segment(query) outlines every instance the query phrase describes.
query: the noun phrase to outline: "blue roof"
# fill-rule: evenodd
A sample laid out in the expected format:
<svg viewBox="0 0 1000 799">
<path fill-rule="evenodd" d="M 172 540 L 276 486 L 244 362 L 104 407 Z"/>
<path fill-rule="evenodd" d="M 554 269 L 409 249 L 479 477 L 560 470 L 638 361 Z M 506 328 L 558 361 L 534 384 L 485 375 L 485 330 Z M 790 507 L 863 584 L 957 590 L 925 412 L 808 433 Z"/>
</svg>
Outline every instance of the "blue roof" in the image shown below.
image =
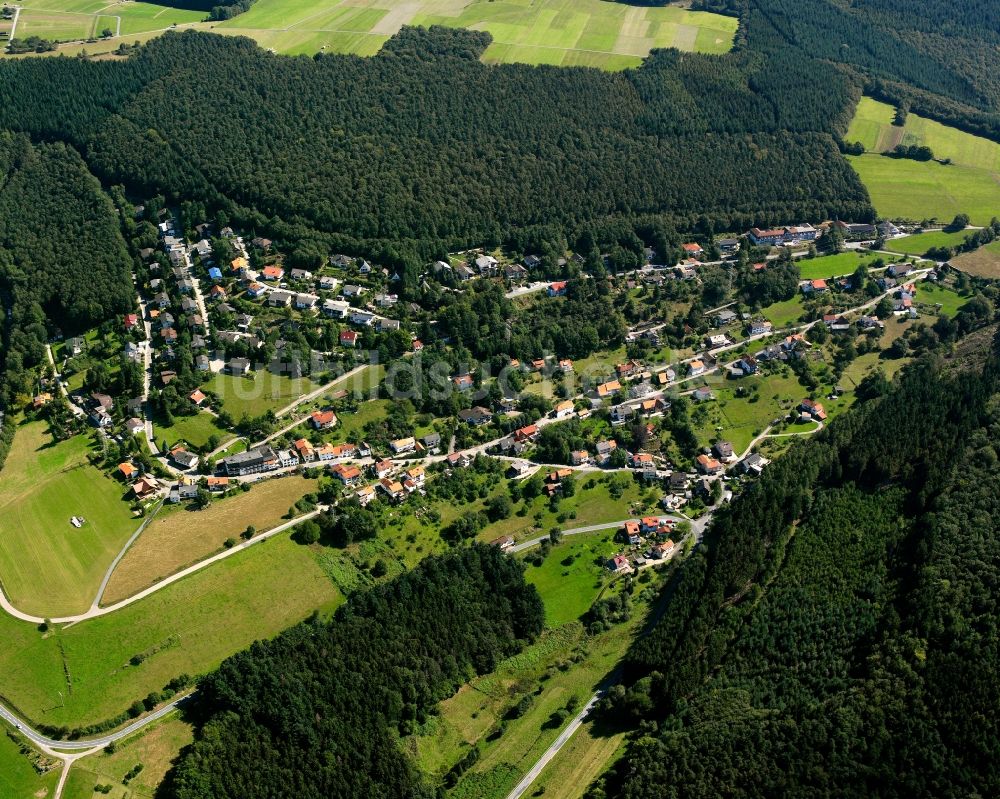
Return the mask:
<svg viewBox="0 0 1000 799">
<path fill-rule="evenodd" d="M 222 273 L 220 269 L 216 267 L 211 267 L 208 271 L 209 276 L 214 279 L 222 279 Z"/>
</svg>

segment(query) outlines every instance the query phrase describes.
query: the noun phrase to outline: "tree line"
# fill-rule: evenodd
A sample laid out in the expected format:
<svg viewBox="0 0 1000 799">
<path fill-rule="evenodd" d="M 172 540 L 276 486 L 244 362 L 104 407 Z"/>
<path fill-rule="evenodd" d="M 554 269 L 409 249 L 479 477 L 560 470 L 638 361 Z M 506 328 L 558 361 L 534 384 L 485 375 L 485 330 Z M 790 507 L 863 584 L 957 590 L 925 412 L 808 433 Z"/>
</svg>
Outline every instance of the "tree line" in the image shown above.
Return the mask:
<svg viewBox="0 0 1000 799">
<path fill-rule="evenodd" d="M 329 622 L 314 618 L 230 658 L 200 684 L 193 711 L 198 721 L 194 743 L 185 749 L 161 790 L 162 797 L 181 799 L 266 796 L 433 797 L 435 791 L 421 777 L 397 742 L 427 720 L 434 706 L 475 674 L 487 672 L 542 631 L 543 606 L 535 588 L 524 581 L 522 566 L 493 547 L 479 545 L 424 560 L 417 568 L 369 591 L 353 594 Z"/>
</svg>

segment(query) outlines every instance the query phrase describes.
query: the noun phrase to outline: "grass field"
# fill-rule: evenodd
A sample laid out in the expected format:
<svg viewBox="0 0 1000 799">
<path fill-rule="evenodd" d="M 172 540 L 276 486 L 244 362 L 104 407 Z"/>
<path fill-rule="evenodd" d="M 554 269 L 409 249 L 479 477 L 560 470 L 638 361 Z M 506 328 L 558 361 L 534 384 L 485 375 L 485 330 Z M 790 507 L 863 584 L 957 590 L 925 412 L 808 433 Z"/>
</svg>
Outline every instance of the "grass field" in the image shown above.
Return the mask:
<svg viewBox="0 0 1000 799">
<path fill-rule="evenodd" d="M 551 627 L 556 627 L 568 622 L 576 620 L 587 611 L 604 588 L 612 582 L 612 574 L 603 566 L 608 557 L 620 551 L 622 547 L 614 541 L 615 527 L 606 531 L 565 537 L 559 545 L 554 547 L 540 566 L 527 565 L 526 579 L 537 588 L 544 602 L 546 623 Z"/>
<path fill-rule="evenodd" d="M 804 311 L 803 300 L 801 293 L 797 293 L 795 297 L 788 300 L 778 302 L 766 307 L 761 310 L 761 316 L 771 322 L 776 330 L 798 324 Z"/>
<path fill-rule="evenodd" d="M 91 605 L 107 566 L 139 524 L 122 498 L 126 488 L 86 462 L 90 441 L 82 435 L 54 444 L 43 422 L 23 424 L 18 430 L 4 469 L 0 473 L 0 579 L 11 602 L 20 610 L 40 616 L 58 616 L 85 611 Z M 73 528 L 68 519 L 79 514 L 87 520 L 81 529 Z"/>
<path fill-rule="evenodd" d="M 238 377 L 221 373 L 214 375 L 201 385 L 207 390 L 211 390 L 218 394 L 224 407 L 237 421 L 245 414 L 251 417 L 259 416 L 269 410 L 277 411 L 289 404 L 299 397 L 320 387 L 305 377 L 294 379 L 288 376 L 275 374 L 266 369 L 261 369 L 251 378 Z"/>
<path fill-rule="evenodd" d="M 22 6 L 14 36 L 19 39 L 33 35 L 54 41 L 71 41 L 99 37 L 105 28 L 124 37 L 148 31 L 162 31 L 174 25 L 197 22 L 206 18 L 205 12 L 174 8 L 169 5 L 152 2 L 93 0 L 30 0 Z M 120 40 L 108 39 L 115 48 Z"/>
<path fill-rule="evenodd" d="M 158 786 L 181 748 L 193 740 L 193 728 L 174 714 L 136 736 L 119 743 L 113 754 L 102 751 L 78 761 L 72 766 L 63 797 L 69 799 L 153 799 Z M 140 763 L 143 768 L 139 775 L 125 786 L 122 779 L 128 771 Z M 110 793 L 96 792 L 93 787 L 98 784 L 113 786 Z"/>
<path fill-rule="evenodd" d="M 186 505 L 164 508 L 128 551 L 113 573 L 101 601 L 102 605 L 113 604 L 180 570 L 221 550 L 229 537 L 237 538 L 251 524 L 261 533 L 281 523 L 282 517 L 295 502 L 305 494 L 315 490 L 318 481 L 293 476 L 256 483 L 250 491 L 214 501 L 207 509 L 197 511 Z"/>
<path fill-rule="evenodd" d="M 930 305 L 941 304 L 940 312 L 953 317 L 957 314 L 961 307 L 967 303 L 970 298 L 959 294 L 948 286 L 936 285 L 923 281 L 919 285 L 916 301 L 921 305 Z"/>
<path fill-rule="evenodd" d="M 130 42 L 175 24 L 254 38 L 262 47 L 289 54 L 311 54 L 319 51 L 373 55 L 404 25 L 438 25 L 489 31 L 494 40 L 483 57 L 486 62 L 589 66 L 612 70 L 638 66 L 652 48 L 675 47 L 681 50 L 720 54 L 731 48 L 738 20 L 710 13 L 690 11 L 677 6 L 647 7 L 592 0 L 415 0 L 405 3 L 388 0 L 259 0 L 245 13 L 221 23 L 200 22 L 206 14 L 167 8 L 153 3 L 126 2 L 112 5 L 86 0 L 32 0 L 32 12 L 49 17 L 60 11 L 74 20 L 61 35 L 48 38 L 79 39 L 121 22 L 121 37 Z M 90 53 L 114 49 L 120 40 L 115 38 L 87 47 Z"/>
<path fill-rule="evenodd" d="M 518 695 L 538 691 L 531 706 L 520 718 L 509 721 L 502 736 L 492 741 L 480 740 L 481 757 L 464 775 L 450 795 L 454 799 L 503 799 L 557 736 L 563 724 L 552 724 L 552 714 L 564 707 L 572 696 L 580 706 L 588 699 L 595 689 L 615 667 L 641 625 L 647 607 L 637 601 L 631 620 L 595 637 L 581 639 L 571 652 L 586 652 L 585 658 L 572 665 L 563 655 L 556 663 L 556 667 L 544 670 L 548 677 L 537 678 L 530 667 L 510 673 L 498 686 L 473 683 L 474 692 L 464 689 L 442 706 L 442 721 L 467 730 L 466 725 L 486 723 L 488 729 L 497 712 L 509 707 Z M 502 705 L 495 698 L 502 688 Z M 532 657 L 529 649 L 521 657 Z M 579 782 L 581 792 L 586 784 Z"/>
<path fill-rule="evenodd" d="M 328 614 L 343 598 L 320 567 L 313 552 L 281 535 L 255 546 L 114 613 L 42 634 L 35 627 L 0 613 L 0 673 L 4 674 L 3 694 L 6 701 L 35 723 L 85 725 L 112 717 L 182 673 L 197 675 L 213 670 L 221 660 L 256 640 L 271 637 L 317 610 Z M 129 662 L 136 654 L 143 658 L 137 667 Z"/>
<path fill-rule="evenodd" d="M 951 265 L 972 276 L 993 279 L 1000 278 L 1000 241 L 996 241 L 973 252 L 963 254 L 951 261 Z"/>
<path fill-rule="evenodd" d="M 884 217 L 897 218 L 950 220 L 956 213 L 966 212 L 974 224 L 985 224 L 1000 211 L 1000 144 L 946 126 L 910 113 L 902 130 L 892 125 L 893 107 L 867 98 L 862 98 L 846 137 L 847 141 L 861 141 L 869 153 L 848 158 L 868 189 L 877 210 Z M 937 159 L 951 159 L 950 165 L 882 157 L 879 153 L 891 149 L 897 144 L 929 146 Z"/>
<path fill-rule="evenodd" d="M 802 279 L 814 280 L 849 275 L 853 273 L 859 265 L 866 265 L 883 256 L 868 254 L 860 255 L 854 252 L 844 252 L 834 255 L 819 257 L 811 259 L 807 258 L 800 259 L 796 262 L 799 268 Z"/>
<path fill-rule="evenodd" d="M 934 231 L 907 236 L 887 241 L 884 249 L 905 254 L 922 255 L 929 249 L 933 247 L 954 247 L 962 243 L 965 237 L 969 235 L 970 231 L 965 230 L 956 232 Z"/>
<path fill-rule="evenodd" d="M 175 416 L 173 425 L 167 427 L 161 418 L 154 419 L 154 435 L 158 444 L 166 440 L 170 448 L 183 441 L 192 447 L 199 448 L 204 446 L 214 434 L 221 442 L 231 437 L 232 433 L 217 425 L 215 417 L 206 412 L 200 412 L 191 416 Z"/>
<path fill-rule="evenodd" d="M 31 799 L 35 797 L 51 796 L 58 780 L 60 769 L 58 762 L 27 747 L 13 729 L 0 724 L 4 728 L 0 730 L 0 796 L 4 799 Z M 36 765 L 43 769 L 51 768 L 41 775 L 36 769 Z"/>
</svg>

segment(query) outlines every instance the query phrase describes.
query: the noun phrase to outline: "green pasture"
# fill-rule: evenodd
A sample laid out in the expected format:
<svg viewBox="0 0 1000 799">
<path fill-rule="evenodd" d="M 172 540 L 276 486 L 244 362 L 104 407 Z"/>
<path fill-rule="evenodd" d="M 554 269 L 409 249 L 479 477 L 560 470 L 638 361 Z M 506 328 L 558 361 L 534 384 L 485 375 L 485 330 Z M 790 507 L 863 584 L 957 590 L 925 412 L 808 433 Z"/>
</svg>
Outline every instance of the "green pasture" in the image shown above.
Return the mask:
<svg viewBox="0 0 1000 799">
<path fill-rule="evenodd" d="M 0 580 L 11 603 L 21 611 L 41 616 L 59 616 L 82 612 L 90 607 L 108 565 L 141 521 L 134 519 L 124 498 L 129 488 L 88 463 L 89 439 L 81 435 L 56 444 L 47 433 L 44 422 L 21 424 L 0 477 Z M 86 523 L 79 529 L 70 524 L 71 516 L 82 516 Z"/>
</svg>

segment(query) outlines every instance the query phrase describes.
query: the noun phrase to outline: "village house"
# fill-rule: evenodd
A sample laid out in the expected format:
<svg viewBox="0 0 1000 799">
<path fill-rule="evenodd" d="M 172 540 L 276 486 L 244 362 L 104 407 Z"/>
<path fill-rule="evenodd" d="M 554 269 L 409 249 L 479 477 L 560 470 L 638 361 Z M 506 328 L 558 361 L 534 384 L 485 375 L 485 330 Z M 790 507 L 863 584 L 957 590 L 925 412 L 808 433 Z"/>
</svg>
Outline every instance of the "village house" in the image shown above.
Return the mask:
<svg viewBox="0 0 1000 799">
<path fill-rule="evenodd" d="M 824 421 L 827 417 L 824 406 L 820 403 L 806 397 L 799 405 L 799 410 L 804 418 L 811 418 L 820 421 Z"/>
<path fill-rule="evenodd" d="M 595 444 L 596 454 L 596 462 L 602 466 L 606 465 L 610 460 L 612 454 L 617 448 L 617 442 L 612 439 L 599 441 Z"/>
<path fill-rule="evenodd" d="M 365 508 L 373 500 L 376 498 L 376 492 L 373 486 L 362 486 L 356 493 L 357 498 L 360 506 Z"/>
<path fill-rule="evenodd" d="M 353 348 L 356 347 L 359 335 L 356 331 L 346 330 L 341 330 L 339 337 L 340 346 Z"/>
<path fill-rule="evenodd" d="M 704 362 L 698 359 L 696 359 L 689 362 L 688 367 L 688 372 L 689 376 L 695 376 L 703 374 L 705 370 L 705 366 Z"/>
<path fill-rule="evenodd" d="M 750 324 L 750 335 L 759 335 L 770 334 L 773 330 L 773 326 L 770 321 L 763 319 L 753 319 Z"/>
<path fill-rule="evenodd" d="M 140 500 L 144 499 L 149 496 L 156 493 L 160 490 L 160 483 L 154 476 L 147 474 L 139 478 L 132 486 L 132 491 L 135 497 Z"/>
<path fill-rule="evenodd" d="M 751 375 L 756 373 L 759 367 L 757 359 L 749 355 L 744 355 L 735 364 L 736 368 L 739 369 L 742 375 Z"/>
<path fill-rule="evenodd" d="M 620 542 L 630 545 L 637 545 L 641 542 L 640 533 L 640 528 L 639 523 L 632 521 L 627 521 L 619 532 L 617 538 Z"/>
<path fill-rule="evenodd" d="M 686 243 L 682 244 L 682 249 L 687 256 L 696 259 L 700 259 L 704 253 L 703 249 L 699 244 L 691 242 L 693 243 Z"/>
<path fill-rule="evenodd" d="M 565 296 L 567 289 L 567 281 L 560 281 L 558 282 L 554 282 L 548 285 L 547 292 L 549 297 Z"/>
<path fill-rule="evenodd" d="M 296 293 L 294 301 L 295 307 L 300 310 L 309 310 L 314 309 L 319 301 L 317 296 L 307 293 Z"/>
<path fill-rule="evenodd" d="M 627 556 L 623 554 L 619 554 L 609 559 L 606 564 L 606 568 L 616 574 L 626 574 L 631 572 L 632 568 Z"/>
<path fill-rule="evenodd" d="M 533 424 L 519 428 L 515 431 L 513 435 L 515 442 L 519 442 L 534 441 L 537 437 L 539 433 L 539 429 L 536 424 Z"/>
<path fill-rule="evenodd" d="M 696 464 L 699 471 L 707 475 L 715 475 L 722 471 L 722 464 L 717 460 L 706 454 L 699 454 L 696 459 Z"/>
<path fill-rule="evenodd" d="M 311 413 L 310 421 L 314 429 L 321 430 L 333 428 L 337 424 L 338 418 L 336 414 L 333 410 L 318 410 Z"/>
<path fill-rule="evenodd" d="M 758 453 L 752 453 L 742 460 L 740 465 L 744 473 L 758 475 L 762 472 L 764 467 L 770 462 Z"/>
<path fill-rule="evenodd" d="M 716 317 L 717 326 L 721 327 L 734 323 L 738 318 L 737 313 L 729 309 L 724 309 L 717 314 Z"/>
<path fill-rule="evenodd" d="M 643 469 L 652 466 L 654 462 L 652 454 L 639 452 L 629 455 L 629 467 L 635 469 Z"/>
<path fill-rule="evenodd" d="M 350 486 L 354 485 L 362 479 L 362 472 L 357 466 L 345 464 L 337 464 L 331 467 L 331 472 L 346 486 Z"/>
<path fill-rule="evenodd" d="M 284 270 L 279 267 L 271 265 L 272 266 L 266 266 L 261 270 L 260 275 L 262 279 L 272 282 L 280 281 L 284 276 Z"/>
<path fill-rule="evenodd" d="M 390 448 L 395 455 L 401 455 L 413 452 L 416 446 L 416 440 L 412 437 L 407 437 L 390 442 Z"/>
<path fill-rule="evenodd" d="M 707 386 L 703 386 L 694 390 L 691 395 L 692 399 L 697 402 L 702 402 L 714 399 L 714 394 Z"/>
<path fill-rule="evenodd" d="M 512 548 L 515 544 L 515 540 L 510 534 L 491 540 L 489 545 L 497 547 L 503 552 L 506 552 Z"/>
<path fill-rule="evenodd" d="M 496 258 L 490 255 L 481 255 L 475 258 L 474 263 L 475 267 L 479 274 L 485 277 L 491 277 L 497 274 L 499 264 Z"/>
<path fill-rule="evenodd" d="M 196 468 L 199 462 L 199 458 L 196 454 L 192 453 L 181 447 L 170 450 L 170 460 L 180 469 L 185 471 Z"/>
<path fill-rule="evenodd" d="M 586 450 L 577 450 L 572 452 L 570 457 L 572 466 L 590 465 L 589 464 L 591 460 L 590 455 Z"/>
<path fill-rule="evenodd" d="M 271 447 L 264 445 L 224 458 L 220 463 L 221 467 L 227 476 L 242 476 L 270 471 L 278 467 L 278 455 Z"/>
<path fill-rule="evenodd" d="M 330 276 L 319 276 L 317 283 L 319 289 L 326 291 L 335 291 L 340 282 L 337 278 Z"/>
<path fill-rule="evenodd" d="M 379 481 L 378 485 L 384 492 L 390 500 L 398 502 L 406 498 L 406 492 L 402 484 L 397 481 L 386 478 Z"/>
<path fill-rule="evenodd" d="M 621 383 L 617 380 L 601 383 L 596 389 L 596 396 L 600 399 L 605 399 L 610 397 L 622 390 Z"/>
<path fill-rule="evenodd" d="M 227 364 L 227 370 L 231 375 L 238 376 L 245 376 L 250 370 L 250 362 L 247 358 L 234 357 L 229 360 Z"/>
<path fill-rule="evenodd" d="M 732 443 L 724 440 L 718 440 L 712 447 L 713 451 L 720 460 L 725 461 L 732 461 L 735 457 Z"/>
<path fill-rule="evenodd" d="M 821 293 L 827 291 L 828 287 L 826 280 L 820 279 L 813 280 L 807 280 L 800 284 L 800 288 L 803 294 Z"/>
<path fill-rule="evenodd" d="M 559 403 L 555 406 L 553 413 L 555 419 L 565 419 L 573 416 L 575 411 L 573 400 L 566 400 Z"/>
<path fill-rule="evenodd" d="M 706 347 L 711 348 L 723 347 L 730 343 L 729 338 L 724 334 L 707 335 L 704 340 Z"/>
<path fill-rule="evenodd" d="M 466 391 L 472 389 L 474 385 L 474 380 L 472 376 L 468 374 L 456 376 L 451 380 L 456 390 L 461 391 Z"/>
<path fill-rule="evenodd" d="M 609 415 L 612 426 L 619 426 L 624 425 L 633 414 L 633 409 L 630 405 L 621 404 L 611 407 Z"/>
<path fill-rule="evenodd" d="M 472 408 L 460 410 L 457 415 L 461 421 L 473 426 L 479 426 L 489 424 L 493 418 L 492 412 L 486 408 L 481 406 L 477 406 Z"/>
</svg>

